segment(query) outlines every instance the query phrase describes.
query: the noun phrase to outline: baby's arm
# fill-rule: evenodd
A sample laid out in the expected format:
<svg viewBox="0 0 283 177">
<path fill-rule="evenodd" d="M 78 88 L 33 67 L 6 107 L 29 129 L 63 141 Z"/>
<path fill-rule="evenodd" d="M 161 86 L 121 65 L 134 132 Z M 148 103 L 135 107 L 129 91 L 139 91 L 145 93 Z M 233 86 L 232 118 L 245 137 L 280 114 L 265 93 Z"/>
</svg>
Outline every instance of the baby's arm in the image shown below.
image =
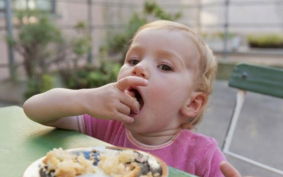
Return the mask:
<svg viewBox="0 0 283 177">
<path fill-rule="evenodd" d="M 23 108 L 26 115 L 32 120 L 41 124 L 61 128 L 67 129 L 78 130 L 77 124 L 76 115 L 79 115 L 83 113 L 83 108 L 81 103 L 80 105 L 80 101 L 82 94 L 83 90 L 73 90 L 57 88 L 58 89 L 53 89 L 44 93 L 33 96 L 24 103 Z M 60 120 L 58 119 L 63 118 Z"/>
<path fill-rule="evenodd" d="M 240 173 L 228 162 L 227 161 L 223 161 L 222 163 L 221 161 L 220 168 L 225 177 L 241 177 Z"/>
<path fill-rule="evenodd" d="M 112 83 L 98 88 L 90 89 L 73 90 L 60 88 L 54 89 L 38 95 L 34 96 L 26 101 L 23 106 L 25 113 L 30 119 L 42 124 L 63 128 L 78 130 L 77 123 L 77 115 L 87 114 L 93 117 L 104 119 L 113 119 L 129 123 L 133 123 L 133 118 L 129 116 L 130 112 L 139 113 L 139 103 L 126 92 L 128 88 L 139 86 L 147 86 L 147 80 L 138 77 L 130 76 L 122 79 L 115 83 Z"/>
<path fill-rule="evenodd" d="M 80 104 L 80 100 L 82 95 L 83 90 L 77 90 L 79 91 L 66 89 L 56 88 L 41 94 L 36 95 L 27 100 L 24 104 L 23 107 L 26 114 L 30 119 L 43 124 L 55 121 L 59 118 L 78 115 L 82 114 L 83 111 L 82 104 Z"/>
</svg>

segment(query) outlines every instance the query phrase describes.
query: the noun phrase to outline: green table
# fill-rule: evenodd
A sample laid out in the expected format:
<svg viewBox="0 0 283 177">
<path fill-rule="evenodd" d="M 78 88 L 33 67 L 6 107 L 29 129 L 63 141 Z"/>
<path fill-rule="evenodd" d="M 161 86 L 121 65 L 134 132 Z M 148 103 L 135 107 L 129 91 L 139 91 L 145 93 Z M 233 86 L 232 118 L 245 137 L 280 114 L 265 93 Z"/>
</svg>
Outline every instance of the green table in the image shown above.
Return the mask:
<svg viewBox="0 0 283 177">
<path fill-rule="evenodd" d="M 103 146 L 108 144 L 104 142 L 76 131 L 72 131 L 50 128 L 52 127 L 47 127 L 34 122 L 28 119 L 21 108 L 16 106 L 0 108 L 0 177 L 21 177 L 25 169 L 33 162 L 41 157 L 45 156 L 47 152 L 55 148 L 61 147 L 65 149 L 75 148 L 82 147 Z M 169 167 L 169 176 L 172 177 L 193 177 L 193 176 L 179 170 Z"/>
</svg>

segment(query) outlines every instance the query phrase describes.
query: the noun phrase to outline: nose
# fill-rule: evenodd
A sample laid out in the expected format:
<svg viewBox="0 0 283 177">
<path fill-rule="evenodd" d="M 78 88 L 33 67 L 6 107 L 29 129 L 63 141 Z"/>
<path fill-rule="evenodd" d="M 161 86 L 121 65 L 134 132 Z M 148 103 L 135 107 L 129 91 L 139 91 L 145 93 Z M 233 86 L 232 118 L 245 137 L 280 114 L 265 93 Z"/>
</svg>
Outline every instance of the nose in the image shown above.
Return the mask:
<svg viewBox="0 0 283 177">
<path fill-rule="evenodd" d="M 148 72 L 146 68 L 139 63 L 140 64 L 135 65 L 135 66 L 132 71 L 131 75 L 134 76 L 142 77 L 143 78 L 148 79 Z"/>
</svg>

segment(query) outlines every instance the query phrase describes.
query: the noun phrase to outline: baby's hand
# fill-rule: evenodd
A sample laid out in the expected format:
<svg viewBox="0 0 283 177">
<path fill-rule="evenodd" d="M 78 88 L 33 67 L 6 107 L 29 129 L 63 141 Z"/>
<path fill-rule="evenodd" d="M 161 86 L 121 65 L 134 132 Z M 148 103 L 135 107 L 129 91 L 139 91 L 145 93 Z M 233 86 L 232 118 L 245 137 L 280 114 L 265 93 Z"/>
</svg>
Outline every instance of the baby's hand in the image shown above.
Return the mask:
<svg viewBox="0 0 283 177">
<path fill-rule="evenodd" d="M 143 86 L 147 86 L 148 82 L 144 79 L 139 77 L 133 76 L 123 78 L 115 83 L 108 84 L 99 88 L 86 90 L 84 95 L 84 99 L 88 101 L 85 102 L 85 106 L 87 109 L 87 113 L 92 116 L 96 118 L 103 119 L 113 119 L 121 121 L 127 123 L 131 123 L 135 120 L 129 116 L 131 112 L 138 114 L 139 110 L 139 103 L 129 94 L 128 89 L 131 87 Z"/>
</svg>

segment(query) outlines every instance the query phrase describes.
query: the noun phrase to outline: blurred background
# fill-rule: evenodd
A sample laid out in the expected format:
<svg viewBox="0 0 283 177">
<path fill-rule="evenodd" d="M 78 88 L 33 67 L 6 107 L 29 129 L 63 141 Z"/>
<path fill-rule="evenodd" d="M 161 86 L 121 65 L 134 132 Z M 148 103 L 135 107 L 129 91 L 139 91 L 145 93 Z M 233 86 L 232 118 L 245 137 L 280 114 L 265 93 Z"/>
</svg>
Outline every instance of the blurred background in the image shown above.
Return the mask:
<svg viewBox="0 0 283 177">
<path fill-rule="evenodd" d="M 228 87 L 228 80 L 235 65 L 241 63 L 248 63 L 258 65 L 283 68 L 283 0 L 277 0 L 154 0 L 149 1 L 142 0 L 136 1 L 122 0 L 0 0 L 0 107 L 15 105 L 21 106 L 27 98 L 55 87 L 64 87 L 74 89 L 97 87 L 116 80 L 117 74 L 122 63 L 130 41 L 136 30 L 145 23 L 159 19 L 176 21 L 187 25 L 203 38 L 212 49 L 219 63 L 219 67 L 213 93 L 204 120 L 197 131 L 215 138 L 218 142 L 220 148 L 222 147 L 235 102 L 236 90 Z M 261 163 L 283 170 L 283 100 L 263 95 L 248 93 L 232 143 L 231 150 Z M 230 157 L 226 158 L 244 175 L 276 177 L 281 175 L 260 168 Z"/>
</svg>

